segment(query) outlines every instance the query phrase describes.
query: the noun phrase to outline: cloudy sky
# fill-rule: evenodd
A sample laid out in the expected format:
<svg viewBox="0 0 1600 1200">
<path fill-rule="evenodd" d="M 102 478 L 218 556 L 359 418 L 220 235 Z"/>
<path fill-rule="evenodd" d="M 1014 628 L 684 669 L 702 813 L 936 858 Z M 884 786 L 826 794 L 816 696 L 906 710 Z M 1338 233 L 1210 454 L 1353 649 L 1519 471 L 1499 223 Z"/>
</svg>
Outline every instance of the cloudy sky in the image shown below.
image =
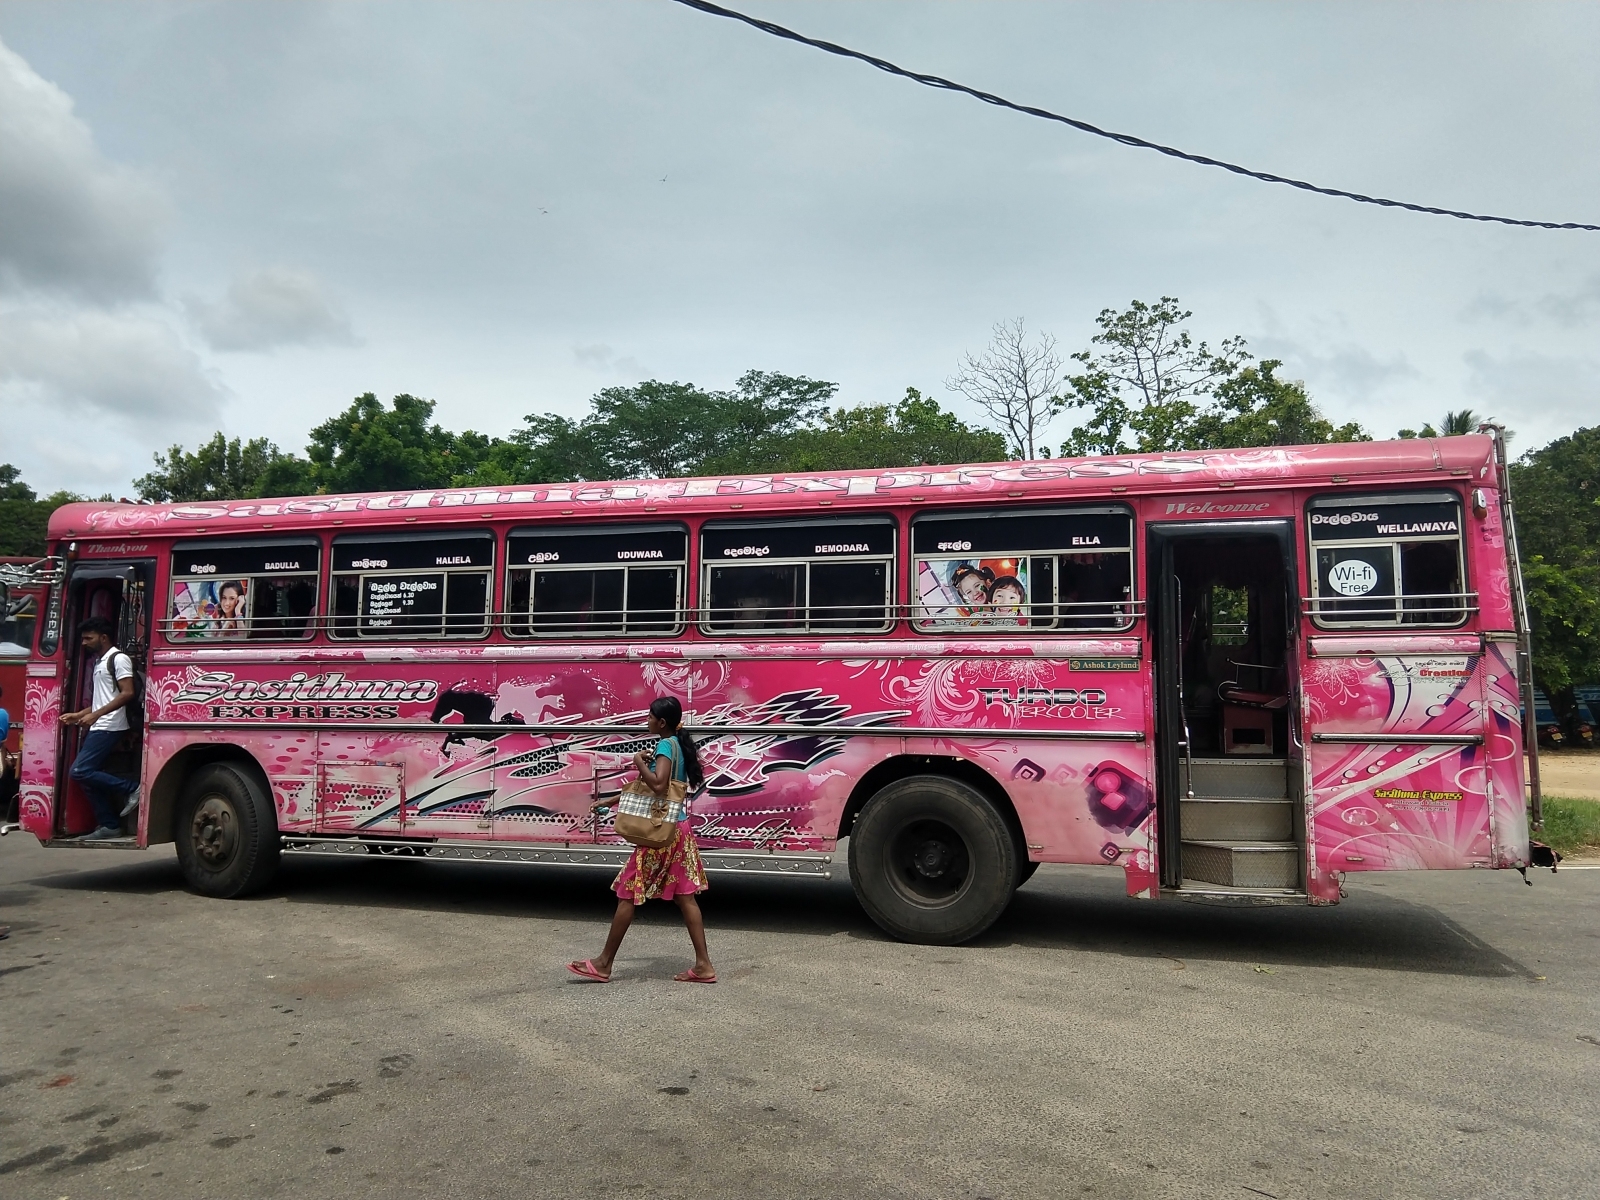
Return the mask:
<svg viewBox="0 0 1600 1200">
<path fill-rule="evenodd" d="M 1465 405 L 1509 421 L 1523 449 L 1600 418 L 1600 234 L 1517 230 L 1359 207 L 1168 160 L 917 86 L 658 0 L 591 3 L 88 4 L 8 0 L 0 9 L 0 454 L 37 487 L 126 494 L 155 449 L 224 431 L 300 449 L 306 429 L 364 391 L 430 396 L 446 426 L 504 434 L 532 410 L 578 413 L 598 388 L 654 376 L 723 387 L 750 366 L 838 380 L 843 403 L 892 401 L 910 384 L 941 395 L 962 351 L 981 349 L 995 321 L 1021 316 L 1071 350 L 1085 345 L 1099 309 L 1174 294 L 1195 311 L 1194 332 L 1213 341 L 1238 332 L 1305 381 L 1329 415 L 1385 434 Z M 1600 223 L 1600 5 L 792 4 L 751 1 L 748 11 L 893 60 L 1103 125 L 1286 175 L 1445 207 Z"/>
</svg>

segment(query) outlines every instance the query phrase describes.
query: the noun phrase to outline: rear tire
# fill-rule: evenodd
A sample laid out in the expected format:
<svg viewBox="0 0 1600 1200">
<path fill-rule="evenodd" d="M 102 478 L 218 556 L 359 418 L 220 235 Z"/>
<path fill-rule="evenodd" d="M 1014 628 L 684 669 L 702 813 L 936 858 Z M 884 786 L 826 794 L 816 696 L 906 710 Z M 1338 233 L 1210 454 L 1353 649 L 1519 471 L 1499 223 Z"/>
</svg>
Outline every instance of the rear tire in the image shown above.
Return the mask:
<svg viewBox="0 0 1600 1200">
<path fill-rule="evenodd" d="M 187 883 L 199 893 L 224 898 L 243 896 L 264 886 L 273 876 L 279 863 L 279 847 L 274 808 L 265 788 L 250 773 L 225 762 L 202 767 L 189 781 L 176 814 L 175 840 L 178 859 Z"/>
<path fill-rule="evenodd" d="M 1010 827 L 991 802 L 969 785 L 941 775 L 916 775 L 889 783 L 870 800 L 856 821 L 850 837 L 849 868 L 856 896 L 870 917 L 889 934 L 904 941 L 928 944 L 957 944 L 976 937 L 993 924 L 1009 904 L 1019 877 L 1018 849 Z"/>
</svg>

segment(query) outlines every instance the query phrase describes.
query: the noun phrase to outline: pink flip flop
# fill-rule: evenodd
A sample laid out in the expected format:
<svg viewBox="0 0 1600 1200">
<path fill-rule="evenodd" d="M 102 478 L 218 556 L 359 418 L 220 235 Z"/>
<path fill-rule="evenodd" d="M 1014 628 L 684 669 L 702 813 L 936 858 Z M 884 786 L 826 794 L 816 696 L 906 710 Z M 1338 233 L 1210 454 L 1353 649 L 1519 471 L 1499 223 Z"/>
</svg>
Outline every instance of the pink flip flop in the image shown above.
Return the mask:
<svg viewBox="0 0 1600 1200">
<path fill-rule="evenodd" d="M 677 974 L 673 977 L 674 981 L 695 983 L 710 984 L 718 982 L 715 973 L 708 976 L 700 976 L 691 969 Z"/>
<path fill-rule="evenodd" d="M 594 965 L 592 959 L 587 959 L 580 962 L 574 962 L 566 964 L 566 969 L 573 974 L 583 979 L 594 982 L 603 983 L 610 983 L 610 975 L 601 973 Z"/>
</svg>

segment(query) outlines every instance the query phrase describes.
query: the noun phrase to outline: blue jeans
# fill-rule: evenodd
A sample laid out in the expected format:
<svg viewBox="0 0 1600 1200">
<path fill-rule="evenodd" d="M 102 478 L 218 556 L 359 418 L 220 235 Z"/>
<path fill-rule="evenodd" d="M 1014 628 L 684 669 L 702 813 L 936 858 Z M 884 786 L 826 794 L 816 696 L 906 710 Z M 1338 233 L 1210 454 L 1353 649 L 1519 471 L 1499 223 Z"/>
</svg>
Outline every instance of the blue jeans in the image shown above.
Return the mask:
<svg viewBox="0 0 1600 1200">
<path fill-rule="evenodd" d="M 102 770 L 102 764 L 117 747 L 125 731 L 91 729 L 85 737 L 70 771 L 71 777 L 81 783 L 95 811 L 98 827 L 121 828 L 120 811 L 128 795 L 138 787 L 137 780 L 129 780 Z"/>
</svg>

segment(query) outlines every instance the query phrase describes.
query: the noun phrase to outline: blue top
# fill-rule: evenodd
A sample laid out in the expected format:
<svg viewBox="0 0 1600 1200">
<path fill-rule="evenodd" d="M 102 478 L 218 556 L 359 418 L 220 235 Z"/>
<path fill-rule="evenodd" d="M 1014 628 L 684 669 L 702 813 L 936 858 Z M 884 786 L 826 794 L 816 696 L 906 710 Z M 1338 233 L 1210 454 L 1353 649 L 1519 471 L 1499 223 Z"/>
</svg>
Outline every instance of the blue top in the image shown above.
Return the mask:
<svg viewBox="0 0 1600 1200">
<path fill-rule="evenodd" d="M 659 740 L 656 749 L 657 758 L 666 758 L 674 762 L 673 778 L 679 781 L 687 782 L 686 767 L 681 751 L 681 744 L 677 749 L 675 756 L 673 744 L 676 740 L 676 736 Z"/>
<path fill-rule="evenodd" d="M 8 738 L 10 726 L 10 720 L 9 715 L 4 708 L 0 708 L 0 743 L 2 743 Z"/>
</svg>

